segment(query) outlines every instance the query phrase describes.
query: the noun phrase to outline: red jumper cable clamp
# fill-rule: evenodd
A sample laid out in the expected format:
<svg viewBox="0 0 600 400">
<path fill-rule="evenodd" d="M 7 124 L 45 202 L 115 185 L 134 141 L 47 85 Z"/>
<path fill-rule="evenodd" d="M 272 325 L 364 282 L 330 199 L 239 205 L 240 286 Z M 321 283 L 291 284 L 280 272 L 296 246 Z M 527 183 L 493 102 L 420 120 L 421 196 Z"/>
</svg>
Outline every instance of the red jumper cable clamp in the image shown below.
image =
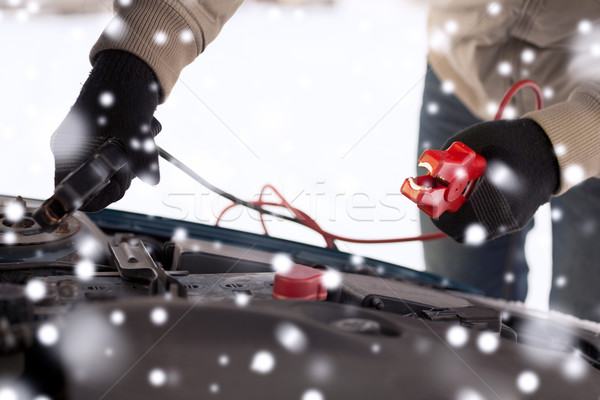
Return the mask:
<svg viewBox="0 0 600 400">
<path fill-rule="evenodd" d="M 476 185 L 478 179 L 483 175 L 486 165 L 485 159 L 467 146 L 460 142 L 454 142 L 446 151 L 434 150 L 425 150 L 419 158 L 419 166 L 427 168 L 429 174 L 411 178 L 407 178 L 401 188 L 401 193 L 417 204 L 420 209 L 430 216 L 437 219 L 446 211 L 455 212 L 462 206 Z"/>
</svg>

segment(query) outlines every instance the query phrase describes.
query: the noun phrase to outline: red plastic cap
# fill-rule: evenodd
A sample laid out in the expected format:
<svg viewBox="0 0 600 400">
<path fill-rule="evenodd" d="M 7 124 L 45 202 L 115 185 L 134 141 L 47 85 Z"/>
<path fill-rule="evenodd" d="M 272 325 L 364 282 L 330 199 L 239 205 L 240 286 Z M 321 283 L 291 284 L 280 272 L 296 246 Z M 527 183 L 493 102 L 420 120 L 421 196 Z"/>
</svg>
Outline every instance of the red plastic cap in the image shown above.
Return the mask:
<svg viewBox="0 0 600 400">
<path fill-rule="evenodd" d="M 274 283 L 272 297 L 276 299 L 290 299 L 313 300 L 325 300 L 327 297 L 327 290 L 322 281 L 323 271 L 302 265 L 296 264 L 284 273 L 276 272 Z"/>
</svg>

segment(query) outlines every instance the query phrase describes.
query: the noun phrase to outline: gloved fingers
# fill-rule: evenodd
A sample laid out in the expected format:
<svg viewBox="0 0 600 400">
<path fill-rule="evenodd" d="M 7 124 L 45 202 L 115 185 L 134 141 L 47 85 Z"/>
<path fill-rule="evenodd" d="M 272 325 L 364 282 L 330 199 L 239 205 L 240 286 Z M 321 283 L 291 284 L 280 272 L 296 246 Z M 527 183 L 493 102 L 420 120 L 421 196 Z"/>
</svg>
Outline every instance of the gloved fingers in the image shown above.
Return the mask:
<svg viewBox="0 0 600 400">
<path fill-rule="evenodd" d="M 160 177 L 158 161 L 158 150 L 154 141 L 154 137 L 161 131 L 161 125 L 154 117 L 149 125 L 142 125 L 138 134 L 131 137 L 125 145 L 128 155 L 128 163 L 133 173 L 144 182 L 152 185 L 156 185 L 160 181 Z"/>
<path fill-rule="evenodd" d="M 530 219 L 521 219 L 512 212 L 508 198 L 484 176 L 478 184 L 475 190 L 469 198 L 457 212 L 446 212 L 437 219 L 432 219 L 433 224 L 457 242 L 475 245 L 491 240 L 523 228 L 528 223 Z M 490 204 L 493 204 L 493 210 L 490 210 Z"/>
<path fill-rule="evenodd" d="M 160 122 L 154 117 L 152 119 L 150 130 L 151 129 L 152 136 L 155 137 L 161 132 L 162 128 L 162 126 Z"/>
<path fill-rule="evenodd" d="M 73 112 L 72 110 L 52 136 L 51 141 L 51 148 L 55 161 L 55 187 L 71 172 L 76 169 L 92 155 L 96 149 L 104 143 L 105 139 L 101 137 L 90 136 L 88 130 L 89 127 L 79 122 L 79 117 L 73 118 Z"/>
<path fill-rule="evenodd" d="M 87 201 L 80 209 L 81 211 L 88 212 L 96 212 L 103 209 L 112 203 L 121 199 L 129 187 L 134 176 L 130 169 L 126 165 L 112 177 L 107 186 L 102 189 L 100 193 L 93 198 Z"/>
</svg>

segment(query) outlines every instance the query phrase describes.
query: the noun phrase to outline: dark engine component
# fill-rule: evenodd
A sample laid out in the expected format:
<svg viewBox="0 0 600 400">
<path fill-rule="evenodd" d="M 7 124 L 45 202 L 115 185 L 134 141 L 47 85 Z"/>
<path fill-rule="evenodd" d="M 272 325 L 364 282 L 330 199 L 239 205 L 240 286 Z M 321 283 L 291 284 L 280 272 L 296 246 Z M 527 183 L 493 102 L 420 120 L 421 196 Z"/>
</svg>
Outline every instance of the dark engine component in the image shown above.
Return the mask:
<svg viewBox="0 0 600 400">
<path fill-rule="evenodd" d="M 52 232 L 44 232 L 30 215 L 41 203 L 41 201 L 16 199 L 0 195 L 0 262 L 4 263 L 11 262 L 38 261 L 64 261 L 73 262 L 81 259 L 80 250 L 87 252 L 86 256 L 100 262 L 105 259 L 108 254 L 108 249 L 100 244 L 106 240 L 103 232 L 83 213 L 76 213 L 75 217 L 66 221 Z M 16 222 L 11 221 L 7 216 L 5 210 L 8 205 L 17 202 L 21 204 L 24 210 L 24 216 Z"/>
<path fill-rule="evenodd" d="M 89 217 L 78 212 L 52 233 L 42 232 L 29 215 L 39 203 L 28 199 L 22 219 L 12 222 L 5 214 L 7 202 L 24 201 L 0 196 L 0 354 L 0 397 L 21 399 L 47 396 L 56 399 L 222 398 L 323 400 L 364 398 L 383 399 L 584 398 L 597 399 L 600 395 L 600 324 L 529 311 L 523 305 L 485 298 L 455 284 L 433 276 L 367 258 L 354 265 L 349 254 L 256 235 L 109 210 Z M 303 271 L 320 270 L 309 286 L 319 292 L 314 301 L 273 300 L 273 258 L 283 253 Z M 175 229 L 182 226 L 188 231 L 188 238 L 172 238 Z M 294 279 L 286 280 L 286 295 L 294 295 Z M 81 274 L 80 264 L 93 268 Z M 307 283 L 299 274 L 298 285 Z M 278 283 L 287 272 L 279 272 Z"/>
</svg>

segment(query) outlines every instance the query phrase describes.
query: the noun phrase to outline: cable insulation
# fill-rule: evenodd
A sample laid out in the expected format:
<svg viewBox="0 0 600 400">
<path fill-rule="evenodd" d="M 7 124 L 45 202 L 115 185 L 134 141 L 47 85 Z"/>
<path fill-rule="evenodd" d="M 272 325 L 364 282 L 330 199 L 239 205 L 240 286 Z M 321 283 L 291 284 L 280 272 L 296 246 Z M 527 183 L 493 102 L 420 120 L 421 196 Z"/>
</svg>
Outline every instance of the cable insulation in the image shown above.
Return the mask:
<svg viewBox="0 0 600 400">
<path fill-rule="evenodd" d="M 245 201 L 211 184 L 180 161 L 158 146 L 160 156 L 181 170 L 206 188 L 221 196 L 230 200 L 232 204 L 223 209 L 217 218 L 215 225 L 218 225 L 226 213 L 236 206 L 241 205 L 259 212 L 260 221 L 265 234 L 269 235 L 264 219 L 265 214 L 300 224 L 309 228 L 320 234 L 324 239 L 328 248 L 336 249 L 335 240 L 353 243 L 370 244 L 397 243 L 412 241 L 423 241 L 440 239 L 448 236 L 443 233 L 437 232 L 410 237 L 382 239 L 363 239 L 351 238 L 333 234 L 320 227 L 317 222 L 304 212 L 292 206 L 278 190 L 271 185 L 264 185 L 257 201 Z M 502 98 L 496 114 L 493 120 L 500 120 L 506 107 L 518 91 L 524 88 L 531 88 L 534 92 L 536 100 L 536 110 L 543 109 L 543 93 L 538 84 L 531 80 L 522 80 L 512 85 Z M 279 199 L 281 203 L 263 201 L 266 190 L 271 190 Z M 288 210 L 294 217 L 288 216 L 265 209 L 264 206 L 280 207 Z M 468 194 L 473 190 L 478 182 L 474 181 L 470 185 Z"/>
</svg>

